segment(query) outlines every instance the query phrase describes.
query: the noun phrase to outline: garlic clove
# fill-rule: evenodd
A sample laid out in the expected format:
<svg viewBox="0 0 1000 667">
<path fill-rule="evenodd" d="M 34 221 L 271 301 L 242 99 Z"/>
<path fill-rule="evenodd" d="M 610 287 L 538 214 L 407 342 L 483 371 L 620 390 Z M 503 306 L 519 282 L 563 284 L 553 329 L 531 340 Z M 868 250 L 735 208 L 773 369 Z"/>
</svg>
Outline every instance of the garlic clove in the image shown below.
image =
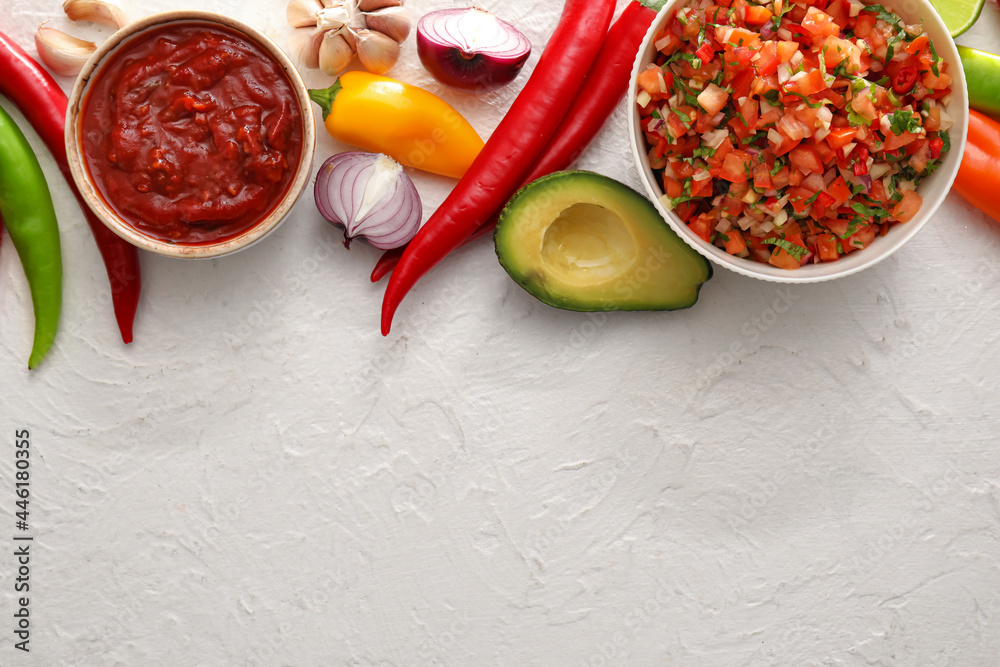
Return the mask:
<svg viewBox="0 0 1000 667">
<path fill-rule="evenodd" d="M 363 12 L 369 12 L 388 7 L 403 5 L 403 0 L 358 0 L 358 8 Z"/>
<path fill-rule="evenodd" d="M 293 57 L 301 61 L 308 69 L 315 69 L 319 67 L 319 60 L 320 48 L 326 31 L 316 28 L 300 28 L 293 31 L 289 39 L 289 48 Z"/>
<path fill-rule="evenodd" d="M 115 5 L 99 0 L 66 0 L 63 5 L 63 9 L 68 18 L 74 21 L 83 21 L 97 23 L 118 30 L 125 26 L 128 22 L 122 10 Z"/>
<path fill-rule="evenodd" d="M 375 74 L 385 74 L 397 61 L 400 54 L 400 46 L 395 40 L 379 32 L 371 30 L 362 30 L 357 33 L 357 53 L 361 62 L 368 71 Z"/>
<path fill-rule="evenodd" d="M 318 66 L 322 71 L 331 76 L 337 76 L 350 63 L 354 56 L 354 51 L 344 36 L 335 32 L 325 32 L 319 49 Z"/>
<path fill-rule="evenodd" d="M 347 27 L 351 27 L 355 20 L 356 13 L 353 6 L 339 5 L 329 8 L 324 8 L 318 13 L 317 18 L 316 25 L 323 29 L 337 31 Z"/>
<path fill-rule="evenodd" d="M 317 0 L 290 0 L 286 8 L 286 16 L 288 24 L 295 28 L 311 27 L 317 25 L 317 19 L 318 15 L 323 8 L 321 3 Z"/>
<path fill-rule="evenodd" d="M 388 36 L 398 43 L 404 42 L 411 30 L 412 20 L 407 9 L 401 6 L 395 6 L 384 8 L 365 14 L 367 25 L 370 29 L 380 32 Z"/>
<path fill-rule="evenodd" d="M 92 42 L 81 40 L 57 29 L 45 27 L 43 23 L 35 33 L 35 42 L 37 51 L 43 63 L 55 73 L 66 76 L 74 76 L 78 74 L 90 56 L 96 49 L 96 45 Z"/>
</svg>

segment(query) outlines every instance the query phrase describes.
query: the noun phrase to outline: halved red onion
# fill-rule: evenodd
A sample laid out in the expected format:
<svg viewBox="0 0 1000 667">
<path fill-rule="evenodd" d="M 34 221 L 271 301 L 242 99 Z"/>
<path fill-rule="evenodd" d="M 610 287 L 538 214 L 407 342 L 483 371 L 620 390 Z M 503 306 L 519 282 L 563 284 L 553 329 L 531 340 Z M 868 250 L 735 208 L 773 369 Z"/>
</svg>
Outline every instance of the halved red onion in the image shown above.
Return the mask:
<svg viewBox="0 0 1000 667">
<path fill-rule="evenodd" d="M 427 70 L 440 82 L 459 89 L 481 92 L 490 91 L 508 84 L 516 78 L 531 53 L 531 43 L 520 31 L 485 10 L 473 7 L 436 10 L 423 16 L 417 24 L 417 46 L 420 59 Z"/>
<path fill-rule="evenodd" d="M 362 237 L 375 248 L 388 249 L 400 247 L 413 238 L 419 228 L 422 215 L 422 205 L 416 188 L 401 166 L 391 158 L 381 154 L 361 152 L 346 152 L 332 156 L 320 167 L 315 184 L 315 198 L 317 207 L 322 216 L 332 223 L 344 227 L 345 243 L 348 247 L 352 239 Z"/>
</svg>

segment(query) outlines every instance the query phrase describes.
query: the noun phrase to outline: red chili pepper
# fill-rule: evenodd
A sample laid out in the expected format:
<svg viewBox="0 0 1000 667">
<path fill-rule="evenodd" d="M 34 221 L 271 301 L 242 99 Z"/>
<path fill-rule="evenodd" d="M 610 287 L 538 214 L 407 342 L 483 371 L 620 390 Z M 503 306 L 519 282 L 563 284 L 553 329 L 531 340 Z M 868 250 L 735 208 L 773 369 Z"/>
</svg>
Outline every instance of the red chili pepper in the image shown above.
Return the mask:
<svg viewBox="0 0 1000 667">
<path fill-rule="evenodd" d="M 383 299 L 381 328 L 383 335 L 387 335 L 396 309 L 409 290 L 424 274 L 457 247 L 511 197 L 566 114 L 596 56 L 603 40 L 592 39 L 594 34 L 605 34 L 615 8 L 615 0 L 567 0 L 559 23 L 531 76 L 509 110 L 463 178 L 408 245 L 391 277 Z"/>
<path fill-rule="evenodd" d="M 133 337 L 132 329 L 141 289 L 141 278 L 137 249 L 109 230 L 91 211 L 75 185 L 69 168 L 64 141 L 64 127 L 68 100 L 65 94 L 52 77 L 33 59 L 6 35 L 0 32 L 0 92 L 9 98 L 21 111 L 49 149 L 80 204 L 104 261 L 111 286 L 113 304 L 116 318 L 123 341 L 130 344 Z"/>
<path fill-rule="evenodd" d="M 900 94 L 904 94 L 909 93 L 916 83 L 919 77 L 917 69 L 911 66 L 904 66 L 896 73 L 892 80 L 892 88 L 895 93 Z"/>
<path fill-rule="evenodd" d="M 930 139 L 928 146 L 930 151 L 931 159 L 936 161 L 940 156 L 941 152 L 943 149 L 943 140 L 939 137 L 937 137 L 931 140 Z"/>
<path fill-rule="evenodd" d="M 627 5 L 610 29 L 594 62 L 567 114 L 531 172 L 522 182 L 521 187 L 547 174 L 567 168 L 578 158 L 603 126 L 627 90 L 636 54 L 663 0 L 637 0 Z M 394 270 L 405 248 L 385 251 L 371 273 L 371 282 L 377 282 Z M 494 214 L 462 242 L 463 246 L 492 232 L 503 204 Z"/>
<path fill-rule="evenodd" d="M 708 62 L 714 57 L 715 51 L 710 42 L 706 42 L 699 47 L 695 54 L 701 60 L 703 64 Z"/>
</svg>

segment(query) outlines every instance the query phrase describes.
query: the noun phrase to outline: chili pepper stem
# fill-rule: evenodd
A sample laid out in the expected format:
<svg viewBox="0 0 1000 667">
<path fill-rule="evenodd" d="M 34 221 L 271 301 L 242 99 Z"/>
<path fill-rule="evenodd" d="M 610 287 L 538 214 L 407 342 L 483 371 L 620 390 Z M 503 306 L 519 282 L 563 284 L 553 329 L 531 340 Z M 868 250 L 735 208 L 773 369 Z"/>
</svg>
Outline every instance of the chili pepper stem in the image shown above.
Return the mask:
<svg viewBox="0 0 1000 667">
<path fill-rule="evenodd" d="M 308 93 L 311 99 L 320 106 L 324 120 L 329 116 L 332 111 L 332 106 L 343 86 L 338 78 L 331 87 L 324 89 L 309 89 Z"/>
</svg>

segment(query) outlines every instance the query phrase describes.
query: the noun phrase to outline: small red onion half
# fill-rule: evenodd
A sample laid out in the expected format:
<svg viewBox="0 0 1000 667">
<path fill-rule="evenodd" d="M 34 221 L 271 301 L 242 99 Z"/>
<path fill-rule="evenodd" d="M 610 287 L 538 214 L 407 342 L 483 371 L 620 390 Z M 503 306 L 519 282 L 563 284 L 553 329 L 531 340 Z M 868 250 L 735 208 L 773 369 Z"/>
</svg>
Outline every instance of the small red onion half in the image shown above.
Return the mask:
<svg viewBox="0 0 1000 667">
<path fill-rule="evenodd" d="M 441 83 L 459 89 L 478 92 L 487 92 L 508 84 L 515 79 L 530 55 L 531 45 L 528 39 L 517 29 L 485 10 L 477 8 L 456 8 L 433 11 L 423 16 L 417 24 L 417 47 L 420 60 L 428 71 Z"/>
<path fill-rule="evenodd" d="M 363 237 L 373 246 L 380 249 L 393 249 L 403 245 L 413 238 L 419 228 L 422 215 L 422 205 L 414 184 L 399 164 L 385 155 L 361 152 L 346 152 L 332 156 L 320 167 L 315 184 L 315 198 L 317 207 L 322 216 L 332 223 L 344 227 L 345 246 L 354 238 Z"/>
</svg>

